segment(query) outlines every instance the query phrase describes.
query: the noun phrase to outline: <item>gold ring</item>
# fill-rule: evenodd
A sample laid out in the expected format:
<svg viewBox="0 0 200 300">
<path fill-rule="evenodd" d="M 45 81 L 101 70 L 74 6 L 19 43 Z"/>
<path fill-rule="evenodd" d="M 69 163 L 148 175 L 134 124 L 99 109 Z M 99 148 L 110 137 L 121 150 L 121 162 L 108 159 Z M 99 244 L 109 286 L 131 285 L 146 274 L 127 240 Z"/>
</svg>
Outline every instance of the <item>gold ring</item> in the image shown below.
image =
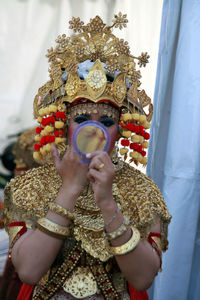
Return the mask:
<svg viewBox="0 0 200 300">
<path fill-rule="evenodd" d="M 104 163 L 101 163 L 98 168 L 99 170 L 103 168 L 104 167 Z"/>
</svg>

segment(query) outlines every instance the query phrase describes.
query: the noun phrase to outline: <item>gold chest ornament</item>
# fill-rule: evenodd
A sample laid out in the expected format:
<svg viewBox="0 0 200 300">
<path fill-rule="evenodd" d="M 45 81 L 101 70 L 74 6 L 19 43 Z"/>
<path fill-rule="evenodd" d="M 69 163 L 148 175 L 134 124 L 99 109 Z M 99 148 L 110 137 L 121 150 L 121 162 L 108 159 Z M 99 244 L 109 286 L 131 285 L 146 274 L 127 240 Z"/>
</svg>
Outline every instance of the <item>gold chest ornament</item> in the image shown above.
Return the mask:
<svg viewBox="0 0 200 300">
<path fill-rule="evenodd" d="M 89 268 L 90 267 L 78 267 L 72 274 L 64 283 L 63 286 L 63 290 L 64 288 L 65 292 L 69 293 L 73 296 L 78 299 L 80 299 L 96 294 L 98 290 L 97 285 L 97 284 L 94 277 Z"/>
</svg>

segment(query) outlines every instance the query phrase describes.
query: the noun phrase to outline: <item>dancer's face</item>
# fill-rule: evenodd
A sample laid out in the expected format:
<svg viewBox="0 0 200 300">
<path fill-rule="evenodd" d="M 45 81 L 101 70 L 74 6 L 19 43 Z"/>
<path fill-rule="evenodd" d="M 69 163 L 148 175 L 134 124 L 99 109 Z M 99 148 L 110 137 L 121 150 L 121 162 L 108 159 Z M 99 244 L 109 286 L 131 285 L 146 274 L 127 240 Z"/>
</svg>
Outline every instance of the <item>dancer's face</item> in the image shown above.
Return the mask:
<svg viewBox="0 0 200 300">
<path fill-rule="evenodd" d="M 114 148 L 118 133 L 118 124 L 112 117 L 105 115 L 105 110 L 101 107 L 100 106 L 97 113 L 90 113 L 90 114 L 86 112 L 85 114 L 77 115 L 74 117 L 70 117 L 70 121 L 68 129 L 68 141 L 70 145 L 71 143 L 71 141 L 72 135 L 74 131 L 82 122 L 89 121 L 94 120 L 92 121 L 97 121 L 101 123 L 106 127 L 110 137 L 110 145 L 108 151 L 109 155 L 112 152 L 113 148 Z"/>
</svg>

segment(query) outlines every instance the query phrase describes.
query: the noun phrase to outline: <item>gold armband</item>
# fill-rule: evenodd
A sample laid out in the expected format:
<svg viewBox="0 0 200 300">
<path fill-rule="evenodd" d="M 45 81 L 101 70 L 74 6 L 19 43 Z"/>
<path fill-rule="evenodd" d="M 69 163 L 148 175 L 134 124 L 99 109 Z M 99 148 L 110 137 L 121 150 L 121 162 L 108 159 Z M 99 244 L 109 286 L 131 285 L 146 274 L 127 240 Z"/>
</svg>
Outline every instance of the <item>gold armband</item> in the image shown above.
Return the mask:
<svg viewBox="0 0 200 300">
<path fill-rule="evenodd" d="M 53 222 L 46 218 L 41 218 L 37 221 L 37 225 L 40 230 L 43 231 L 48 234 L 54 237 L 59 238 L 64 238 L 68 236 L 69 236 L 70 232 L 69 227 L 59 225 Z"/>
<path fill-rule="evenodd" d="M 73 213 L 64 208 L 58 204 L 53 202 L 52 201 L 49 205 L 49 209 L 55 213 L 56 213 L 61 216 L 66 217 L 71 220 L 74 218 Z"/>
<path fill-rule="evenodd" d="M 132 236 L 129 241 L 124 244 L 120 246 L 115 247 L 111 246 L 110 245 L 108 241 L 106 241 L 106 248 L 109 253 L 115 255 L 123 255 L 128 253 L 135 249 L 138 244 L 140 240 L 140 233 L 135 227 L 131 226 L 132 232 Z"/>
</svg>

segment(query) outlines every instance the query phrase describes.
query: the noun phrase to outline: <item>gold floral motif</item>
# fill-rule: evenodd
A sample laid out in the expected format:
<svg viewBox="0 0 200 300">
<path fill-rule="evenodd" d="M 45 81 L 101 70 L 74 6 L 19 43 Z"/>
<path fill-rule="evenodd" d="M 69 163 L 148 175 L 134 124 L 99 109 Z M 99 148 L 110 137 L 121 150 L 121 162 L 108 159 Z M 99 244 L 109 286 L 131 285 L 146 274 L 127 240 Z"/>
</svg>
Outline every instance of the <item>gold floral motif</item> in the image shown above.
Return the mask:
<svg viewBox="0 0 200 300">
<path fill-rule="evenodd" d="M 80 299 L 96 294 L 97 290 L 97 284 L 94 277 L 89 268 L 90 267 L 78 267 L 64 283 L 63 285 L 63 289 L 67 292 L 71 294 L 73 296 L 78 299 Z"/>
<path fill-rule="evenodd" d="M 115 27 L 120 29 L 121 30 L 122 28 L 127 26 L 128 21 L 127 19 L 127 15 L 125 14 L 123 15 L 120 11 L 119 14 L 114 15 L 114 19 L 113 22 Z"/>
<path fill-rule="evenodd" d="M 103 23 L 102 19 L 98 16 L 94 17 L 96 18 L 90 19 L 90 23 L 89 23 L 87 28 L 89 32 L 93 33 L 100 32 L 103 30 L 106 24 Z"/>
<path fill-rule="evenodd" d="M 77 73 L 69 73 L 67 81 L 65 85 L 65 90 L 67 94 L 67 95 L 72 96 L 76 95 L 77 92 L 80 86 L 80 80 Z"/>
<path fill-rule="evenodd" d="M 72 28 L 74 32 L 81 32 L 83 28 L 84 22 L 80 20 L 79 16 L 78 18 L 73 17 L 72 20 L 69 21 L 70 26 L 69 27 L 71 30 Z"/>
<path fill-rule="evenodd" d="M 97 98 L 100 96 L 101 96 L 105 89 L 107 81 L 104 70 L 101 63 L 99 59 L 98 58 L 90 70 L 86 80 L 86 83 L 88 91 L 92 98 L 96 99 Z"/>
<path fill-rule="evenodd" d="M 150 56 L 147 54 L 147 52 L 143 53 L 142 52 L 141 56 L 138 57 L 139 60 L 138 63 L 140 67 L 144 66 L 144 68 L 149 61 Z"/>
<path fill-rule="evenodd" d="M 126 88 L 125 77 L 125 73 L 122 73 L 118 75 L 117 76 L 112 84 L 112 91 L 114 96 L 117 103 L 120 104 L 122 103 L 124 98 L 126 94 Z"/>
</svg>

